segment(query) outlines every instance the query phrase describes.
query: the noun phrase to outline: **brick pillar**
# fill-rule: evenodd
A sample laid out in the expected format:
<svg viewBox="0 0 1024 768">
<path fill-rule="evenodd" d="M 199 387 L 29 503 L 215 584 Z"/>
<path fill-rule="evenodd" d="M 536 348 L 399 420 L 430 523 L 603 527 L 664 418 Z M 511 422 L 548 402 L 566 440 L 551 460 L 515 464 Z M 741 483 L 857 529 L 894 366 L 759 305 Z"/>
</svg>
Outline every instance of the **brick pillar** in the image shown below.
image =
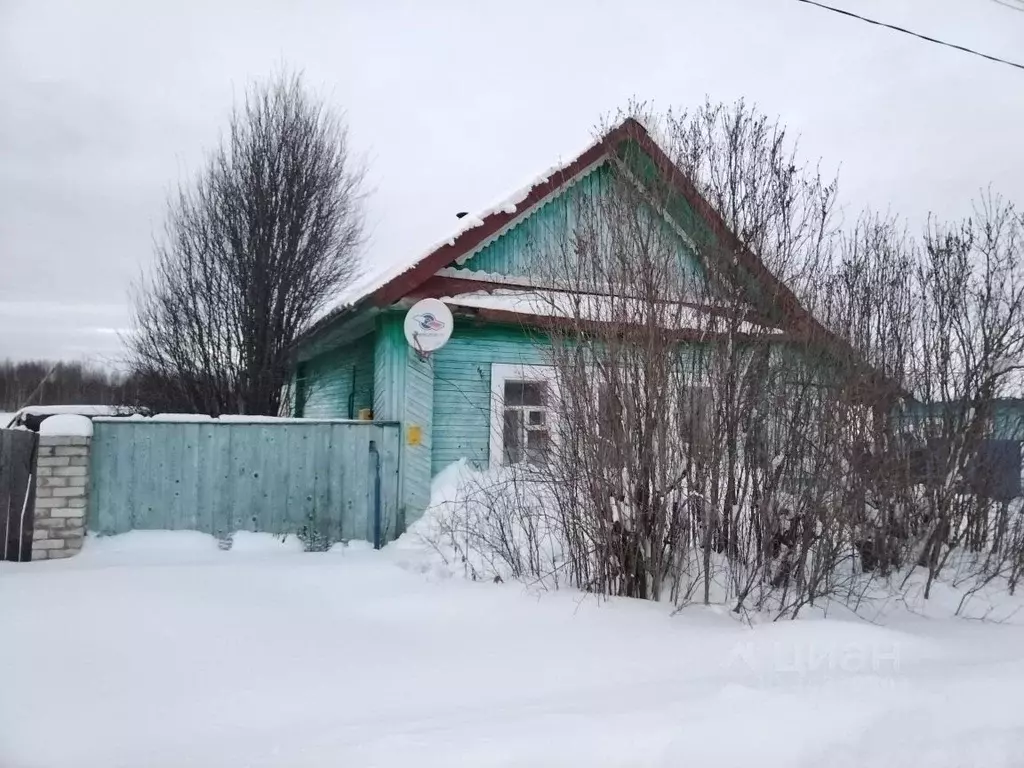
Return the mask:
<svg viewBox="0 0 1024 768">
<path fill-rule="evenodd" d="M 68 557 L 80 551 L 85 533 L 85 521 L 89 479 L 89 454 L 91 438 L 85 437 L 44 436 L 39 437 L 35 499 L 32 561 Z"/>
</svg>

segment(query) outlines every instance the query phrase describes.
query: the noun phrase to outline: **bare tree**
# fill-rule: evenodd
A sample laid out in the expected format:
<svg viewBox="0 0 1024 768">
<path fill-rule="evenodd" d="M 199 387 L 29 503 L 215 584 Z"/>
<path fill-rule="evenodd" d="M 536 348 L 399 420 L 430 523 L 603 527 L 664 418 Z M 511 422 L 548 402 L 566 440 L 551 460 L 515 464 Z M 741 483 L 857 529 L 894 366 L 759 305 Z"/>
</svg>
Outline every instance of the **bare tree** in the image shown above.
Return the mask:
<svg viewBox="0 0 1024 768">
<path fill-rule="evenodd" d="M 135 332 L 126 339 L 132 372 L 151 381 L 165 381 L 197 412 L 277 415 L 288 372 L 292 344 L 330 297 L 353 274 L 363 229 L 361 210 L 363 170 L 352 158 L 346 129 L 340 118 L 307 94 L 299 76 L 286 75 L 249 89 L 242 106 L 232 112 L 228 134 L 195 182 L 181 186 L 171 203 L 163 240 L 158 244 L 153 272 L 135 295 Z"/>
</svg>

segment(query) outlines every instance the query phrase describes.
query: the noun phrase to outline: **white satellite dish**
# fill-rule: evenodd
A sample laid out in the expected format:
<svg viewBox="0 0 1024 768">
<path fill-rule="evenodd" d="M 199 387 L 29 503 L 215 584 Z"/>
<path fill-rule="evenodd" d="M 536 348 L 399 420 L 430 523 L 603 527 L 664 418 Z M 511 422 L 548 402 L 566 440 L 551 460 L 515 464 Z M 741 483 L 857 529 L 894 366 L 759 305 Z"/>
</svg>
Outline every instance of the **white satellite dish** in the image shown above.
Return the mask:
<svg viewBox="0 0 1024 768">
<path fill-rule="evenodd" d="M 426 356 L 444 346 L 451 336 L 454 324 L 453 316 L 448 306 L 438 299 L 428 298 L 416 303 L 407 313 L 404 322 L 404 331 L 407 342 L 422 356 Z"/>
</svg>

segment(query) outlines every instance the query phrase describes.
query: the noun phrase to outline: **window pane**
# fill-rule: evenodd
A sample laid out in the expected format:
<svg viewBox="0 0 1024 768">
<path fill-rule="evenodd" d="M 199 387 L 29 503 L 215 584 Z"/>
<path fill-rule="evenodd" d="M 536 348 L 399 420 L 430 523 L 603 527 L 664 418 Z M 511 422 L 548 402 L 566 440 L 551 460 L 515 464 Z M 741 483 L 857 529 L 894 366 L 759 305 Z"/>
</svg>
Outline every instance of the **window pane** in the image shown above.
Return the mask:
<svg viewBox="0 0 1024 768">
<path fill-rule="evenodd" d="M 710 390 L 705 387 L 697 387 L 685 386 L 683 390 L 682 404 L 683 410 L 682 418 L 687 440 L 700 444 L 706 444 L 710 437 L 710 429 L 712 414 L 712 403 Z"/>
<path fill-rule="evenodd" d="M 504 395 L 505 405 L 512 406 L 536 406 L 543 405 L 546 386 L 544 382 L 533 381 L 529 382 L 521 381 L 506 381 L 504 387 Z"/>
<path fill-rule="evenodd" d="M 522 411 L 514 409 L 508 409 L 504 411 L 503 435 L 503 464 L 515 464 L 522 460 L 522 447 L 521 443 L 522 423 Z"/>
<path fill-rule="evenodd" d="M 531 406 L 540 406 L 545 404 L 546 383 L 540 382 L 526 382 L 524 386 L 523 404 Z"/>
<path fill-rule="evenodd" d="M 532 430 L 527 433 L 526 438 L 526 456 L 528 461 L 535 464 L 539 463 L 543 463 L 546 459 L 550 442 L 549 433 L 545 430 Z"/>
<path fill-rule="evenodd" d="M 518 405 L 522 405 L 523 393 L 523 382 L 511 381 L 506 381 L 504 385 L 504 402 L 506 406 Z"/>
<path fill-rule="evenodd" d="M 543 426 L 545 422 L 545 412 L 540 410 L 530 410 L 528 413 L 528 424 L 531 426 Z"/>
<path fill-rule="evenodd" d="M 616 407 L 615 401 L 608 384 L 602 383 L 599 388 L 598 401 L 598 435 L 607 440 L 614 440 L 618 438 L 622 425 L 622 416 Z"/>
<path fill-rule="evenodd" d="M 705 387 L 694 388 L 694 406 L 693 410 L 694 426 L 694 432 L 701 443 L 708 443 L 710 439 L 713 403 L 710 390 Z"/>
</svg>

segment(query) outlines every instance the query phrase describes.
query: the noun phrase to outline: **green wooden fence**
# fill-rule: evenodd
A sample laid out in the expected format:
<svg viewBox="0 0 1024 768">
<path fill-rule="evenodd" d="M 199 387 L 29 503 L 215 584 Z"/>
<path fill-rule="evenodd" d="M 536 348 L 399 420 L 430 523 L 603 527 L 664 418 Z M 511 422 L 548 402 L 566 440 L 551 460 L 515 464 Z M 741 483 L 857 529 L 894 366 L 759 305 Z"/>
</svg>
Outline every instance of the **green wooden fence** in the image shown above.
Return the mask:
<svg viewBox="0 0 1024 768">
<path fill-rule="evenodd" d="M 400 425 L 396 422 L 285 420 L 264 421 L 220 420 L 185 422 L 122 419 L 95 419 L 90 471 L 89 528 L 100 534 L 114 534 L 136 529 L 185 529 L 203 531 L 222 538 L 237 530 L 300 534 L 319 544 L 357 538 L 380 544 L 399 533 L 399 465 Z"/>
</svg>

